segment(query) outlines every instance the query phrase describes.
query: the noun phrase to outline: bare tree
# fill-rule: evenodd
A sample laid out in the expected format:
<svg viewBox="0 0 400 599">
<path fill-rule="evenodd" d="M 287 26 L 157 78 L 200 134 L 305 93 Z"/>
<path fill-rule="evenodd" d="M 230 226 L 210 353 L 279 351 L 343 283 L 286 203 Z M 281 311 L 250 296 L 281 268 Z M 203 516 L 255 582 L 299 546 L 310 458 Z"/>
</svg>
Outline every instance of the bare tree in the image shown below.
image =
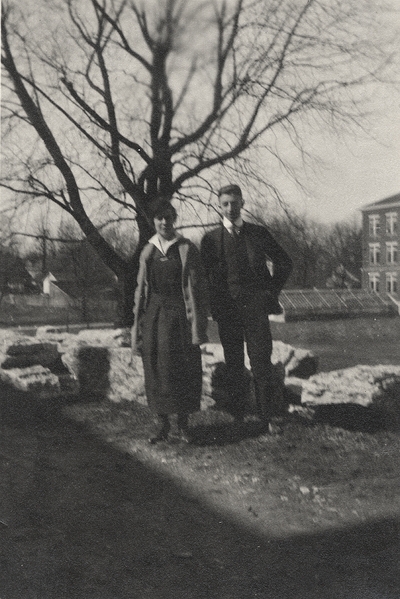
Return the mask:
<svg viewBox="0 0 400 599">
<path fill-rule="evenodd" d="M 324 239 L 327 233 L 327 227 L 305 216 L 292 213 L 274 217 L 267 225 L 270 230 L 279 243 L 286 249 L 293 259 L 294 266 L 286 287 L 299 288 L 309 288 L 321 286 L 321 281 L 326 281 L 326 265 L 329 258 L 325 248 Z"/>
<path fill-rule="evenodd" d="M 343 221 L 332 224 L 319 223 L 305 215 L 285 212 L 273 218 L 266 224 L 276 238 L 286 249 L 293 258 L 294 268 L 286 286 L 300 288 L 325 287 L 329 278 L 329 287 L 358 287 L 361 279 L 362 253 L 362 231 L 360 226 L 355 220 Z"/>
<path fill-rule="evenodd" d="M 106 312 L 100 308 L 106 307 L 105 294 L 109 296 L 115 285 L 114 275 L 107 267 L 77 227 L 63 224 L 59 229 L 56 250 L 49 264 L 52 273 L 65 291 L 72 294 L 75 298 L 82 318 L 88 325 L 101 312 Z"/>
<path fill-rule="evenodd" d="M 152 231 L 151 208 L 156 195 L 208 202 L 212 179 L 222 167 L 251 173 L 251 152 L 261 148 L 288 170 L 275 141 L 282 137 L 306 155 L 303 143 L 306 127 L 312 123 L 331 127 L 339 122 L 354 123 L 359 117 L 360 90 L 383 75 L 391 57 L 388 37 L 381 36 L 375 12 L 365 12 L 368 0 L 56 0 L 36 0 L 34 9 L 27 0 L 5 0 L 2 15 L 2 64 L 4 69 L 3 126 L 7 170 L 2 183 L 20 201 L 49 201 L 72 216 L 107 266 L 114 271 L 124 288 L 125 318 L 130 312 L 138 254 Z M 106 219 L 132 218 L 135 222 L 138 240 L 134 256 L 124 257 L 106 239 L 101 227 Z M 267 185 L 271 184 L 264 167 L 253 176 Z M 379 38 L 381 47 L 373 42 Z"/>
<path fill-rule="evenodd" d="M 19 256 L 14 247 L 4 247 L 0 242 L 0 306 L 6 294 L 11 293 L 23 293 L 27 291 L 33 291 L 33 286 L 31 278 L 26 268 L 25 267 L 23 259 Z"/>
<path fill-rule="evenodd" d="M 352 221 L 338 222 L 333 225 L 325 241 L 325 248 L 332 258 L 332 269 L 341 266 L 360 282 L 361 280 L 362 256 L 362 227 L 354 220 Z"/>
</svg>

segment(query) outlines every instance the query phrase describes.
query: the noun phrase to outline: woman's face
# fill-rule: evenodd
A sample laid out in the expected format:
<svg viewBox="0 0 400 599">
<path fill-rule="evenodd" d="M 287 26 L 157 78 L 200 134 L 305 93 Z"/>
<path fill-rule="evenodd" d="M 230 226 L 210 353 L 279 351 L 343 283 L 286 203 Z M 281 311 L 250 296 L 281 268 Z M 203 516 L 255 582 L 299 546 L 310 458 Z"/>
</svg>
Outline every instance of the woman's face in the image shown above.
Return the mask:
<svg viewBox="0 0 400 599">
<path fill-rule="evenodd" d="M 173 213 L 171 211 L 167 211 L 162 214 L 158 215 L 154 218 L 154 224 L 156 232 L 159 235 L 164 239 L 169 240 L 173 238 L 175 234 L 174 224 L 175 220 Z"/>
</svg>

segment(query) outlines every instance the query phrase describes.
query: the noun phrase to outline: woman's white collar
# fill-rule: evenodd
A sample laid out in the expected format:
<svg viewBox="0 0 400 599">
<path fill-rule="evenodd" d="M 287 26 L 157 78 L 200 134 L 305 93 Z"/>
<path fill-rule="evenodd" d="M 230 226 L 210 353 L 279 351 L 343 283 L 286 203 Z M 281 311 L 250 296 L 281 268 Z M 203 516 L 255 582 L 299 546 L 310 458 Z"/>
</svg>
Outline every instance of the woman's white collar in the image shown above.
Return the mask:
<svg viewBox="0 0 400 599">
<path fill-rule="evenodd" d="M 149 243 L 151 243 L 154 245 L 165 255 L 170 247 L 176 242 L 178 241 L 180 237 L 176 235 L 175 237 L 170 240 L 161 240 L 158 234 L 155 234 L 151 239 L 150 237 Z"/>
</svg>

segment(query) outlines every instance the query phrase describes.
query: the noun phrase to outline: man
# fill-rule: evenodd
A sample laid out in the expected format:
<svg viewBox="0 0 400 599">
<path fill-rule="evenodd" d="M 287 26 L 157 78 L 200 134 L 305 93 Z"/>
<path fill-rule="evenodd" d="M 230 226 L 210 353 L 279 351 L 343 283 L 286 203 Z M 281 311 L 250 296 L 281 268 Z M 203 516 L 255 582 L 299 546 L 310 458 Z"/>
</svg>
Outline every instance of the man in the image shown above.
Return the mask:
<svg viewBox="0 0 400 599">
<path fill-rule="evenodd" d="M 265 427 L 272 432 L 271 418 L 274 414 L 274 393 L 273 368 L 271 363 L 272 339 L 268 315 L 281 312 L 278 297 L 292 269 L 292 260 L 274 239 L 265 227 L 244 222 L 241 216 L 241 210 L 244 204 L 241 190 L 238 185 L 230 184 L 220 189 L 218 194 L 220 211 L 223 218 L 221 225 L 206 233 L 201 242 L 201 252 L 209 282 L 211 312 L 213 319 L 217 321 L 220 339 L 223 347 L 226 366 L 227 382 L 231 404 L 230 410 L 238 424 L 244 421 L 246 385 L 244 365 L 244 340 L 247 344 L 247 349 L 254 381 L 258 413 Z M 272 262 L 273 270 L 271 274 L 266 262 Z"/>
</svg>

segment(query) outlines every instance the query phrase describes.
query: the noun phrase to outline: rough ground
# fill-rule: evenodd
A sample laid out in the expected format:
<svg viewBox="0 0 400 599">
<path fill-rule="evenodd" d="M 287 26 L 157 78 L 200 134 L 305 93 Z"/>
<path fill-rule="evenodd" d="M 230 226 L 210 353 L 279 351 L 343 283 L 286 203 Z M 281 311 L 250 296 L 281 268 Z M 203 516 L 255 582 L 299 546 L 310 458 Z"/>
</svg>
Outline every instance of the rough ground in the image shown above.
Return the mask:
<svg viewBox="0 0 400 599">
<path fill-rule="evenodd" d="M 278 438 L 260 437 L 257 421 L 248 421 L 242 436 L 233 435 L 229 417 L 212 412 L 194 417 L 191 423 L 198 443 L 192 446 L 172 445 L 149 446 L 146 439 L 154 424 L 147 408 L 131 403 L 112 406 L 93 403 L 48 409 L 30 404 L 2 388 L 3 405 L 0 453 L 2 498 L 0 599 L 253 599 L 303 599 L 397 599 L 400 595 L 399 570 L 399 473 L 400 437 L 396 432 L 368 431 L 373 423 L 365 420 L 361 430 L 355 430 L 351 414 L 335 414 L 336 422 L 311 425 L 306 419 L 293 416 L 286 422 L 284 434 Z"/>
</svg>

